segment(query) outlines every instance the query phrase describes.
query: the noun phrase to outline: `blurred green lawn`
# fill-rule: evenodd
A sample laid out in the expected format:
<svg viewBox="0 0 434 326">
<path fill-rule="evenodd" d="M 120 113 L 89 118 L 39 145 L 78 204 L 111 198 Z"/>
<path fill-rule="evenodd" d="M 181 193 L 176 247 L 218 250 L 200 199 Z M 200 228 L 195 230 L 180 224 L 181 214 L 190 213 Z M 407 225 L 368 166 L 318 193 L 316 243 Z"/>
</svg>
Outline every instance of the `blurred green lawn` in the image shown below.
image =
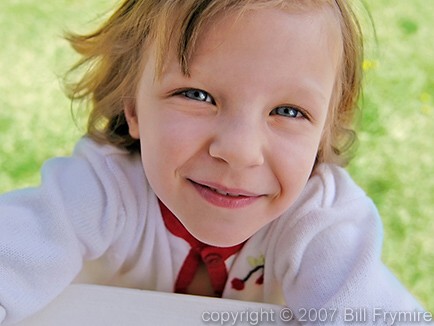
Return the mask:
<svg viewBox="0 0 434 326">
<path fill-rule="evenodd" d="M 366 74 L 364 95 L 361 104 L 363 112 L 360 124 L 358 153 L 348 169 L 355 179 L 375 201 L 382 216 L 385 226 L 384 261 L 429 311 L 434 311 L 434 223 L 430 220 L 434 213 L 434 179 L 431 175 L 434 167 L 434 47 L 432 41 L 434 1 L 418 0 L 407 1 L 385 0 L 367 0 L 376 26 L 378 45 L 372 42 L 372 29 L 367 27 L 368 51 L 365 64 Z M 62 0 L 52 1 L 20 0 L 1 0 L 0 8 L 0 192 L 36 184 L 40 181 L 38 172 L 43 161 L 52 156 L 67 155 L 84 130 L 73 123 L 69 103 L 62 93 L 61 76 L 76 58 L 62 37 L 64 30 L 89 31 L 95 24 L 95 19 L 115 4 L 116 0 Z"/>
</svg>

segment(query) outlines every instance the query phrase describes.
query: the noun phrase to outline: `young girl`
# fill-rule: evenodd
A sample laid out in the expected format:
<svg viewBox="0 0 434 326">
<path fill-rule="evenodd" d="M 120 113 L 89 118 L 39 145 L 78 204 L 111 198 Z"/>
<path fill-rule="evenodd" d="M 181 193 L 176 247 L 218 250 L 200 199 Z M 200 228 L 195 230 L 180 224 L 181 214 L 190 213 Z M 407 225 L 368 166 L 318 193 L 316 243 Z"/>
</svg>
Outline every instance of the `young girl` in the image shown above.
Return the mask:
<svg viewBox="0 0 434 326">
<path fill-rule="evenodd" d="M 83 59 L 74 69 L 84 72 L 83 79 L 71 86 L 71 97 L 76 100 L 89 100 L 92 105 L 87 134 L 77 145 L 72 157 L 51 159 L 42 169 L 42 182 L 39 187 L 5 194 L 0 197 L 0 321 L 12 323 L 34 313 L 50 302 L 73 281 L 282 304 L 292 308 L 297 318 L 301 309 L 336 308 L 336 320 L 343 322 L 345 308 L 363 308 L 410 312 L 421 308 L 381 262 L 382 227 L 377 211 L 370 200 L 343 169 L 354 134 L 351 125 L 361 83 L 362 39 L 356 19 L 347 0 L 126 0 L 100 30 L 88 36 L 71 36 L 70 41 Z"/>
</svg>

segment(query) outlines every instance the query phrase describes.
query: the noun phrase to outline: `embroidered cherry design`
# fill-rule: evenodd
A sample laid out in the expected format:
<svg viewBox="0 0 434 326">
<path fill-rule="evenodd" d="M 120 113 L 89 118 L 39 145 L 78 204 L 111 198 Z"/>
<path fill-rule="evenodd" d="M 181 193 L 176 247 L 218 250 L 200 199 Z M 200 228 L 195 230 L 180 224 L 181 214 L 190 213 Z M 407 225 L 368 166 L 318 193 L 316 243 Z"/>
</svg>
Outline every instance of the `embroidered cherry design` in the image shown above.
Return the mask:
<svg viewBox="0 0 434 326">
<path fill-rule="evenodd" d="M 250 278 L 253 274 L 260 270 L 264 270 L 264 256 L 261 256 L 257 259 L 256 259 L 252 257 L 248 257 L 249 263 L 252 267 L 254 267 L 243 279 L 237 278 L 232 279 L 231 284 L 233 289 L 240 291 L 244 289 L 246 283 Z M 264 276 L 263 273 L 262 273 L 255 283 L 259 285 L 263 284 L 264 280 Z"/>
<path fill-rule="evenodd" d="M 231 282 L 232 286 L 233 289 L 238 290 L 240 291 L 244 289 L 245 285 L 245 281 L 238 278 L 234 278 Z"/>
<path fill-rule="evenodd" d="M 263 274 L 256 280 L 256 284 L 260 285 L 263 284 L 264 280 L 264 275 Z"/>
</svg>

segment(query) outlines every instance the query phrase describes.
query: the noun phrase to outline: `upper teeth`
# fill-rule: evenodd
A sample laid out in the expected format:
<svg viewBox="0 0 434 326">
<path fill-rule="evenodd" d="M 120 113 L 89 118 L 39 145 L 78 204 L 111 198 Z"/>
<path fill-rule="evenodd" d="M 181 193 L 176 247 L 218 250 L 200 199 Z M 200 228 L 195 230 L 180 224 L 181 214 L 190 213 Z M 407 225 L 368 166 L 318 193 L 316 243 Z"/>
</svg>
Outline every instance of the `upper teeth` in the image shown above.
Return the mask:
<svg viewBox="0 0 434 326">
<path fill-rule="evenodd" d="M 236 197 L 241 196 L 238 194 L 234 194 L 225 192 L 217 189 L 211 188 L 213 190 L 218 193 L 222 195 Z"/>
</svg>

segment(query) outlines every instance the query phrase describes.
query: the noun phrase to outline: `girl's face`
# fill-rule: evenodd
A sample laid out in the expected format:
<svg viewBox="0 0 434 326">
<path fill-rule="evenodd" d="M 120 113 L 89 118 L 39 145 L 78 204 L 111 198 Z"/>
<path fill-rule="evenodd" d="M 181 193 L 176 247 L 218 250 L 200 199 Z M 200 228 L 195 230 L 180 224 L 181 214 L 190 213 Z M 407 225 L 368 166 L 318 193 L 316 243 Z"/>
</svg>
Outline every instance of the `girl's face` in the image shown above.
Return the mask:
<svg viewBox="0 0 434 326">
<path fill-rule="evenodd" d="M 227 15 L 210 25 L 201 35 L 190 64 L 190 78 L 183 75 L 175 55 L 171 53 L 161 78 L 156 79 L 154 49 L 150 48 L 146 65 L 138 87 L 135 107 L 126 107 L 125 111 L 132 136 L 140 139 L 143 167 L 153 189 L 162 202 L 172 211 L 192 234 L 201 241 L 218 246 L 230 246 L 244 241 L 265 225 L 278 217 L 293 204 L 302 191 L 312 171 L 324 127 L 336 77 L 341 50 L 341 40 L 339 24 L 331 9 L 322 9 L 297 13 L 271 8 L 246 12 L 243 16 Z"/>
</svg>

